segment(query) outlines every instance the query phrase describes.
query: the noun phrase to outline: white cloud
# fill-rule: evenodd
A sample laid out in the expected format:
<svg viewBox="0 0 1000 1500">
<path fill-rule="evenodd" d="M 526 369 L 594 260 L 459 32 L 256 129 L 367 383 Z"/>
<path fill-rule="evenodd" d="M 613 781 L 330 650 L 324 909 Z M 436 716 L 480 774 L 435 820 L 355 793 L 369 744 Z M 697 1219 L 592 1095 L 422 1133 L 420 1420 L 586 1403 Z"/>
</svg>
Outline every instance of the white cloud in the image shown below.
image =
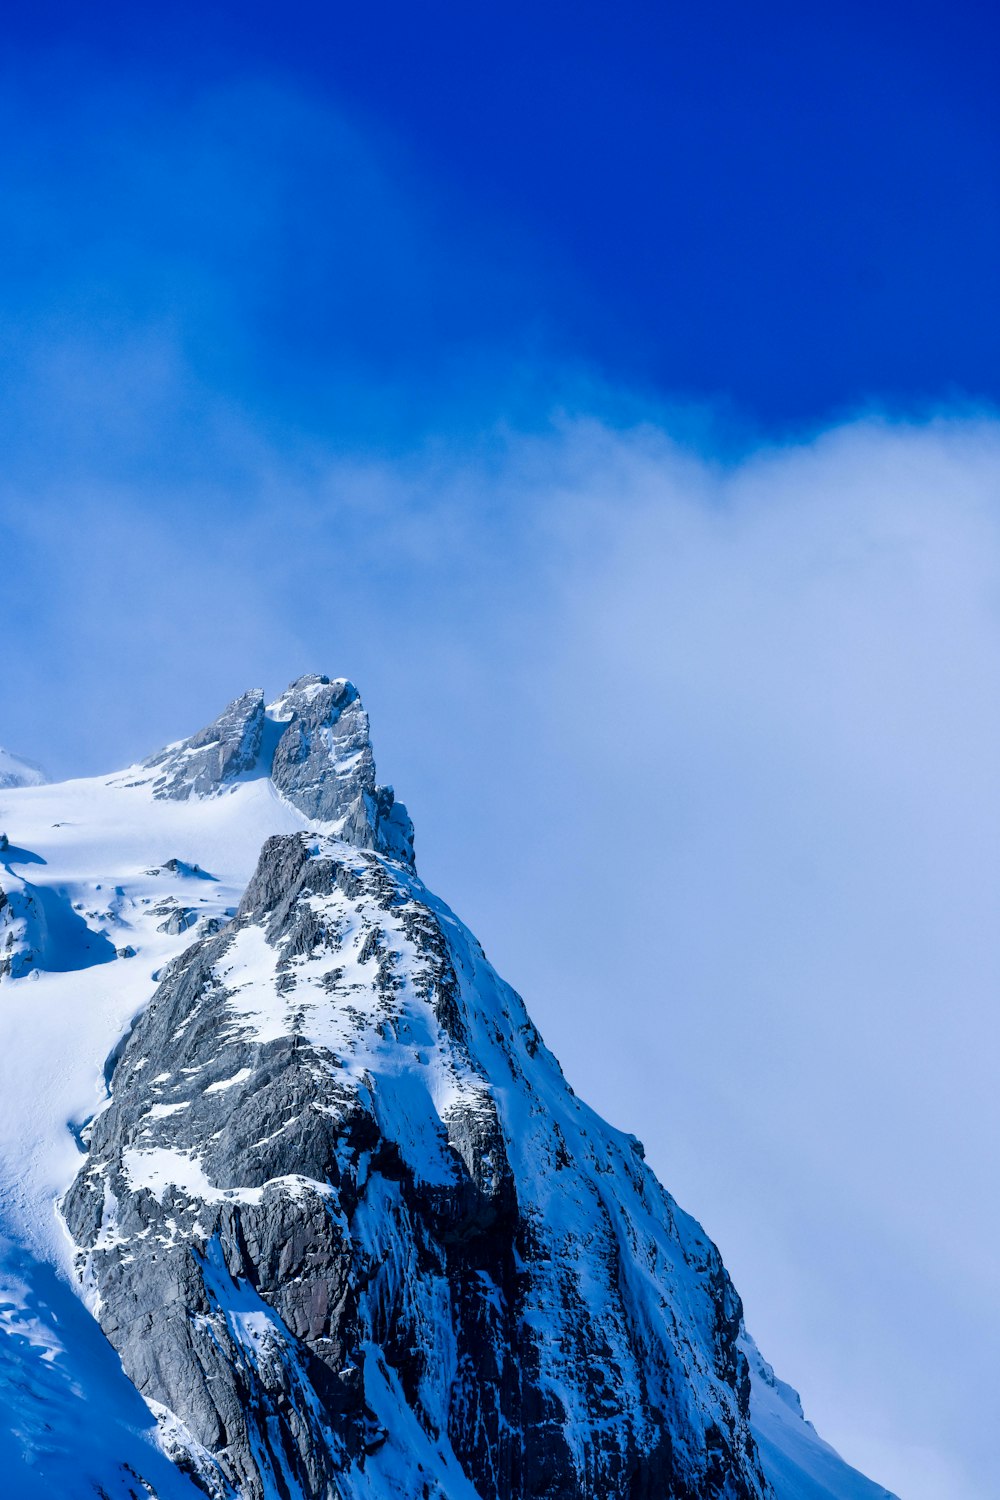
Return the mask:
<svg viewBox="0 0 1000 1500">
<path fill-rule="evenodd" d="M 615 869 L 621 907 L 610 925 L 583 875 L 565 901 L 565 922 L 591 934 L 590 951 L 550 978 L 574 1019 L 561 1046 L 606 1108 L 645 1134 L 666 1178 L 718 1236 L 737 1272 L 758 1337 L 804 1391 L 822 1430 L 861 1461 L 879 1424 L 889 1425 L 900 1451 L 883 1439 L 881 1480 L 916 1494 L 907 1452 L 931 1433 L 966 1479 L 947 1493 L 974 1494 L 990 1464 L 983 1432 L 991 1347 L 1000 1328 L 991 1251 L 1000 1223 L 996 1194 L 987 1191 L 1000 1124 L 993 1069 L 998 1050 L 1000 839 L 1000 429 L 988 421 L 905 428 L 872 421 L 827 434 L 805 446 L 758 454 L 727 471 L 691 465 L 654 441 L 613 455 L 614 480 L 587 486 L 605 499 L 588 568 L 573 581 L 550 684 L 572 747 L 571 801 L 582 826 L 565 849 L 568 870 Z M 606 835 L 628 832 L 636 852 L 605 856 Z M 596 1056 L 592 1040 L 610 1013 L 618 1023 Z M 630 1072 L 644 1058 L 641 1102 Z"/>
</svg>

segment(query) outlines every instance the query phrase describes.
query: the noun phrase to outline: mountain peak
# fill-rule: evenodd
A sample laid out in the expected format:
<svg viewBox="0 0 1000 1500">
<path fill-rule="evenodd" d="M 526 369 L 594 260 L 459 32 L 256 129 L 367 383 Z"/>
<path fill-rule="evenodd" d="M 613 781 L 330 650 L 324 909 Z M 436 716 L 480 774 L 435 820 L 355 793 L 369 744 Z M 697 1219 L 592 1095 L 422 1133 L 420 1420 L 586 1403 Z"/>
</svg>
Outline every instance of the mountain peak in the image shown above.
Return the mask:
<svg viewBox="0 0 1000 1500">
<path fill-rule="evenodd" d="M 338 701 L 347 702 L 359 699 L 360 695 L 354 683 L 345 678 L 333 679 L 325 675 L 309 673 L 301 676 L 291 683 L 278 700 L 268 706 L 268 712 L 276 718 L 280 719 L 288 716 L 286 705 L 296 706 L 306 703 L 320 695 L 336 697 Z M 329 696 L 323 692 L 327 689 L 332 690 Z"/>
<path fill-rule="evenodd" d="M 232 701 L 214 721 L 189 738 L 167 746 L 142 764 L 153 773 L 153 793 L 157 798 L 179 800 L 218 795 L 245 780 L 267 776 L 285 799 L 308 817 L 332 828 L 343 840 L 413 864 L 413 828 L 405 807 L 396 801 L 392 787 L 377 784 L 368 717 L 355 684 L 346 679 L 310 673 L 296 679 L 280 697 L 265 706 L 263 691 L 253 688 Z"/>
<path fill-rule="evenodd" d="M 407 814 L 376 781 L 367 715 L 353 683 L 310 674 L 269 704 L 257 688 L 233 700 L 211 724 L 125 774 L 3 794 L 8 843 L 0 853 L 0 1061 L 0 1273 L 13 1337 L 0 1341 L 5 1494 L 178 1497 L 224 1500 L 388 1500 L 389 1495 L 454 1500 L 636 1500 L 667 1496 L 721 1500 L 891 1500 L 822 1444 L 741 1324 L 742 1305 L 715 1247 L 656 1180 L 636 1140 L 603 1123 L 571 1089 L 518 997 L 491 967 L 475 937 L 415 874 Z M 93 1339 L 52 1296 L 67 1245 L 51 1206 L 57 1188 L 83 1293 L 121 1359 L 108 1374 L 95 1360 Z M 143 1394 L 176 1467 L 176 1486 L 135 1450 L 134 1388 Z M 66 1121 L 88 1158 L 76 1163 Z"/>
</svg>

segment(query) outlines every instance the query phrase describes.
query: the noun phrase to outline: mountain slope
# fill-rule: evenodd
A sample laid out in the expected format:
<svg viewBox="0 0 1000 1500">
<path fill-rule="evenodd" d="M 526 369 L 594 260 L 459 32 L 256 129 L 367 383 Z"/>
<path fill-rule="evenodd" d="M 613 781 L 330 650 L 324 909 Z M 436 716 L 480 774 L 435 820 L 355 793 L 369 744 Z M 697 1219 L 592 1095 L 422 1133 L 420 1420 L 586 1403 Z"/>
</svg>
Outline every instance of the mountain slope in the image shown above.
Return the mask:
<svg viewBox="0 0 1000 1500">
<path fill-rule="evenodd" d="M 40 766 L 16 756 L 0 745 L 0 790 L 26 786 L 42 785 L 49 779 Z"/>
<path fill-rule="evenodd" d="M 67 1265 L 51 1204 L 60 1191 L 86 1298 L 159 1424 L 161 1443 L 200 1488 L 217 1497 L 648 1496 L 871 1500 L 883 1495 L 823 1445 L 741 1329 L 741 1306 L 715 1248 L 645 1168 L 638 1143 L 607 1126 L 574 1096 L 516 996 L 491 969 L 474 937 L 417 879 L 406 811 L 375 781 L 366 716 L 352 685 L 308 677 L 266 709 L 259 693 L 244 694 L 208 729 L 112 779 L 10 793 L 0 810 L 18 837 L 0 884 L 27 881 L 73 911 L 115 958 L 59 970 L 60 954 L 23 934 L 0 995 L 3 1052 L 28 1059 L 1 1118 L 2 1229 L 23 1266 Z M 46 1069 L 33 1060 L 41 1017 L 61 1030 Z M 113 1049 L 109 1099 L 95 1084 L 102 1058 Z M 152 1449 L 133 1408 L 119 1426 Z M 82 1165 L 64 1121 L 74 1118 L 88 1154 Z M 112 1431 L 106 1463 L 121 1465 Z M 27 1089 L 41 1106 L 25 1121 Z M 119 1371 L 118 1410 L 130 1389 Z"/>
</svg>

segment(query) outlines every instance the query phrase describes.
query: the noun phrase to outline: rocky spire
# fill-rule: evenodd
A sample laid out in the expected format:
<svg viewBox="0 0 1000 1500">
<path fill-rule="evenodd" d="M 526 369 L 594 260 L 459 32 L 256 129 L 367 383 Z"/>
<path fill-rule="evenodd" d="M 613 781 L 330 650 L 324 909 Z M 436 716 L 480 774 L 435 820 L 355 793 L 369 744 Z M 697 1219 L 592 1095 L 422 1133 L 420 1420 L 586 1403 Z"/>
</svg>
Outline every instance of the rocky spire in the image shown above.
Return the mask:
<svg viewBox="0 0 1000 1500">
<path fill-rule="evenodd" d="M 308 817 L 339 826 L 340 836 L 359 847 L 376 849 L 413 864 L 413 828 L 405 807 L 396 801 L 392 787 L 376 784 L 368 718 L 355 685 L 347 680 L 308 675 L 300 678 L 267 710 L 269 719 L 287 725 L 276 745 L 270 774 L 275 788 Z"/>
</svg>

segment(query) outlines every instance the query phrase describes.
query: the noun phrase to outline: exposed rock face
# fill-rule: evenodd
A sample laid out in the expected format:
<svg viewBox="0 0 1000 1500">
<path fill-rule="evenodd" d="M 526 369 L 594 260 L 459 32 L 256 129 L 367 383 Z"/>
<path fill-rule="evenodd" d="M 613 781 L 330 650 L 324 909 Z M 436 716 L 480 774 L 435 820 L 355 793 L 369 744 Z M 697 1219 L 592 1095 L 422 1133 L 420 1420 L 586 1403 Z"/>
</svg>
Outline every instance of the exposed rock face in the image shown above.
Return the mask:
<svg viewBox="0 0 1000 1500">
<path fill-rule="evenodd" d="M 115 1068 L 111 1104 L 92 1123 L 89 1158 L 63 1204 L 91 1301 L 128 1374 L 162 1417 L 167 1440 L 207 1493 L 219 1497 L 447 1497 L 451 1500 L 712 1500 L 770 1496 L 750 1430 L 748 1361 L 739 1346 L 741 1306 L 713 1244 L 652 1177 L 637 1142 L 607 1126 L 575 1097 L 514 993 L 493 972 L 476 941 L 404 863 L 336 838 L 301 834 L 270 838 L 233 923 L 186 950 L 136 1024 Z M 311 734 L 337 728 L 353 701 L 319 693 Z M 340 732 L 363 760 L 368 737 L 355 713 Z M 313 738 L 290 768 L 308 768 Z"/>
<path fill-rule="evenodd" d="M 342 838 L 359 847 L 375 849 L 413 864 L 413 827 L 404 806 L 396 802 L 392 787 L 377 785 L 367 716 L 356 688 L 349 680 L 308 674 L 295 681 L 279 699 L 265 708 L 262 692 L 253 689 L 232 702 L 218 719 L 189 739 L 167 747 L 143 763 L 143 770 L 155 772 L 152 784 L 155 797 L 185 800 L 193 796 L 215 796 L 248 775 L 270 776 L 275 788 L 308 818 L 332 827 Z"/>
<path fill-rule="evenodd" d="M 288 722 L 276 746 L 270 774 L 275 787 L 308 817 L 337 825 L 343 839 L 360 847 L 378 849 L 412 863 L 414 830 L 404 807 L 395 802 L 393 788 L 376 786 L 374 759 L 370 741 L 369 721 L 356 688 L 348 680 L 311 675 L 299 678 L 277 702 L 269 706 L 267 715 L 278 722 Z"/>
<path fill-rule="evenodd" d="M 167 747 L 143 763 L 145 767 L 159 772 L 153 783 L 154 796 L 184 800 L 191 796 L 213 793 L 255 767 L 260 752 L 265 719 L 265 707 L 261 690 L 254 688 L 232 701 L 218 718 L 189 739 Z"/>
</svg>

